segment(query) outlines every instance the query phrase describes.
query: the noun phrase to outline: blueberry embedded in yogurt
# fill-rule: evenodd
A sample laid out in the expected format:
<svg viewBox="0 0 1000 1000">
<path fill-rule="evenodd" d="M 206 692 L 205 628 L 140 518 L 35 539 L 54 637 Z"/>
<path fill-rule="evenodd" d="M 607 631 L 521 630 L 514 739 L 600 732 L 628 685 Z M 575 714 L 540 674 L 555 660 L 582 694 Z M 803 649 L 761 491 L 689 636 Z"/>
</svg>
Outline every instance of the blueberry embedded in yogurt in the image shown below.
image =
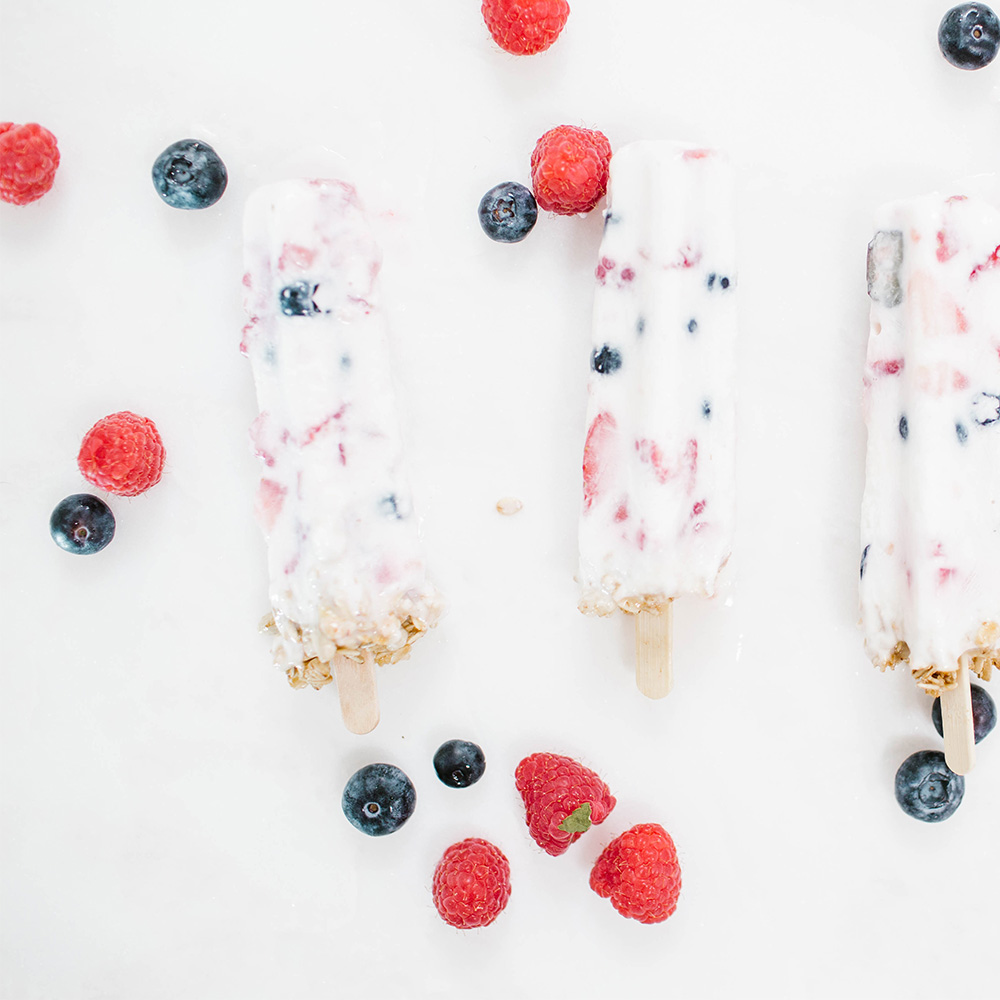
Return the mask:
<svg viewBox="0 0 1000 1000">
<path fill-rule="evenodd" d="M 953 7 L 944 15 L 938 30 L 939 47 L 946 60 L 953 65 L 964 70 L 975 70 L 985 67 L 995 59 L 1000 49 L 1000 20 L 990 7 L 979 3 L 967 3 Z"/>
<path fill-rule="evenodd" d="M 279 292 L 280 308 L 283 315 L 288 316 L 310 316 L 318 314 L 320 311 L 312 299 L 319 287 L 311 282 L 299 280 L 282 287 Z"/>
<path fill-rule="evenodd" d="M 89 494 L 75 494 L 65 498 L 55 507 L 50 517 L 50 533 L 54 541 L 64 550 L 76 554 L 89 555 L 100 551 L 108 545 L 114 537 L 116 524 L 114 516 L 107 504 L 97 497 Z"/>
<path fill-rule="evenodd" d="M 203 209 L 215 204 L 225 192 L 228 181 L 228 174 L 222 160 L 209 144 L 195 139 L 185 139 L 172 144 L 158 156 L 152 168 L 152 179 L 156 192 L 165 203 L 177 209 L 190 210 Z"/>
<path fill-rule="evenodd" d="M 897 771 L 895 778 L 895 795 L 900 806 L 907 815 L 924 822 L 938 822 L 947 819 L 956 811 L 964 796 L 965 782 L 963 777 L 952 772 L 945 762 L 944 755 L 941 751 L 920 751 L 907 758 Z"/>
<path fill-rule="evenodd" d="M 611 374 L 619 370 L 622 365 L 622 356 L 618 350 L 606 344 L 599 349 L 593 349 L 591 356 L 591 370 L 603 375 Z"/>
<path fill-rule="evenodd" d="M 981 392 L 972 401 L 973 420 L 978 426 L 985 426 L 1000 421 L 1000 393 Z"/>
<path fill-rule="evenodd" d="M 537 220 L 537 205 L 533 194 L 526 186 L 510 181 L 493 186 L 481 199 L 478 210 L 478 216 L 482 229 L 490 239 L 500 242 L 512 243 L 521 241 L 531 232 Z"/>
</svg>

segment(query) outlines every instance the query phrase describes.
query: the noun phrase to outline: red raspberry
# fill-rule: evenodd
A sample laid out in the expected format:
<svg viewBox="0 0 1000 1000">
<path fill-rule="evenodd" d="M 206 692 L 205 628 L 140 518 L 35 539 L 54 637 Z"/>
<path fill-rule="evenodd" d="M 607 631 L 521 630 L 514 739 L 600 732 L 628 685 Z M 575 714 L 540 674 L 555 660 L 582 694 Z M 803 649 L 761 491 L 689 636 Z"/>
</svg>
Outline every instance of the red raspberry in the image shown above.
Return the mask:
<svg viewBox="0 0 1000 1000">
<path fill-rule="evenodd" d="M 165 455 L 162 441 L 153 421 L 128 411 L 121 411 L 102 418 L 85 435 L 78 456 L 78 467 L 85 478 L 94 485 L 116 495 L 129 497 L 141 494 L 157 483 L 161 478 Z"/>
<path fill-rule="evenodd" d="M 531 156 L 531 174 L 534 194 L 539 207 L 559 215 L 569 215 L 591 211 L 606 191 L 612 152 L 609 141 L 601 132 L 574 126 L 562 125 L 548 131 L 538 140 Z"/>
<path fill-rule="evenodd" d="M 641 824 L 633 827 L 612 841 L 600 855 L 591 873 L 590 887 L 604 898 L 610 898 L 612 905 L 622 915 L 648 924 L 664 921 L 674 913 L 681 887 L 681 873 L 675 846 L 669 834 L 658 824 Z"/>
<path fill-rule="evenodd" d="M 509 861 L 498 848 L 484 839 L 469 838 L 450 846 L 445 852 L 434 871 L 432 887 L 434 902 L 441 917 L 450 925 L 462 929 L 481 927 L 491 924 L 507 905 L 511 891 Z"/>
<path fill-rule="evenodd" d="M 564 0 L 483 0 L 482 9 L 483 18 L 493 38 L 500 47 L 510 53 L 519 55 L 539 53 L 550 47 L 562 31 L 570 12 L 569 4 Z"/>
<path fill-rule="evenodd" d="M 593 824 L 600 824 L 617 804 L 608 787 L 597 774 L 571 758 L 548 753 L 535 753 L 520 761 L 515 773 L 515 783 L 525 805 L 527 823 L 531 836 L 540 847 L 552 856 L 559 856 Z"/>
<path fill-rule="evenodd" d="M 56 170 L 61 160 L 55 136 L 36 122 L 16 126 L 13 122 L 0 122 L 0 200 L 17 205 L 25 205 L 43 196 L 52 186 Z"/>
</svg>

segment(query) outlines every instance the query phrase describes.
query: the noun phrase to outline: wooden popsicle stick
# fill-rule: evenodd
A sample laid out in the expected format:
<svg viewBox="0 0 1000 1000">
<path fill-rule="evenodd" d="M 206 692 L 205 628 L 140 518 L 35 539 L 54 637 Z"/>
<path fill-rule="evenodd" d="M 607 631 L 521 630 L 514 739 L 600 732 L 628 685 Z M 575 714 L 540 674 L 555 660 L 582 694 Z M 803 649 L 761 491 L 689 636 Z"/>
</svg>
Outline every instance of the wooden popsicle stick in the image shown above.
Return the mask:
<svg viewBox="0 0 1000 1000">
<path fill-rule="evenodd" d="M 380 719 L 373 657 L 366 652 L 361 662 L 339 655 L 334 656 L 333 663 L 342 717 L 346 727 L 350 732 L 361 735 L 371 732 L 377 725 Z"/>
<path fill-rule="evenodd" d="M 955 774 L 963 775 L 972 771 L 975 762 L 974 733 L 968 654 L 964 654 L 959 658 L 958 671 L 958 682 L 955 688 L 943 691 L 940 696 L 945 749 L 945 759 L 948 766 Z"/>
<path fill-rule="evenodd" d="M 636 684 L 641 693 L 652 699 L 658 699 L 667 695 L 672 687 L 672 601 L 668 600 L 658 613 L 640 611 L 636 616 Z"/>
</svg>

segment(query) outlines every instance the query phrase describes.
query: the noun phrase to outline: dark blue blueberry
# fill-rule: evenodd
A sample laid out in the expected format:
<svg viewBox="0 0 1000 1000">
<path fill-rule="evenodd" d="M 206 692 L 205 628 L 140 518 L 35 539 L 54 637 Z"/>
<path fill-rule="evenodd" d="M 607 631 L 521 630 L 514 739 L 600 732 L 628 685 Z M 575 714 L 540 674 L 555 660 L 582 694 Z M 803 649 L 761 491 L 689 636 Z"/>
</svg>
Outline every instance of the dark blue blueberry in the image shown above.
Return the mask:
<svg viewBox="0 0 1000 1000">
<path fill-rule="evenodd" d="M 956 423 L 955 427 L 958 440 L 960 444 L 966 444 L 968 437 L 968 430 L 962 423 Z"/>
<path fill-rule="evenodd" d="M 720 276 L 712 271 L 707 277 L 706 285 L 709 290 L 713 290 L 717 280 L 719 288 L 726 290 L 730 288 L 731 282 L 730 278 L 726 276 Z"/>
<path fill-rule="evenodd" d="M 898 427 L 900 436 L 905 440 L 908 438 L 908 421 L 906 416 L 902 415 L 899 420 Z"/>
<path fill-rule="evenodd" d="M 174 208 L 190 210 L 206 208 L 218 202 L 226 189 L 228 178 L 226 168 L 215 150 L 209 144 L 193 139 L 187 139 L 173 143 L 158 156 L 152 168 L 152 178 L 155 189 L 163 201 Z"/>
<path fill-rule="evenodd" d="M 707 280 L 707 286 L 709 290 L 712 290 L 717 277 L 716 273 L 713 272 L 708 275 Z"/>
<path fill-rule="evenodd" d="M 303 280 L 299 280 L 281 288 L 279 295 L 280 308 L 282 313 L 287 316 L 311 316 L 321 312 L 312 300 L 319 286 Z"/>
<path fill-rule="evenodd" d="M 636 331 L 637 335 L 641 336 L 644 332 L 645 328 L 645 318 L 640 316 L 637 321 L 636 326 Z"/>
<path fill-rule="evenodd" d="M 105 502 L 91 494 L 75 494 L 65 498 L 54 509 L 50 517 L 50 533 L 55 542 L 66 551 L 77 554 L 93 554 L 107 546 L 114 537 L 116 524 L 114 516 Z"/>
<path fill-rule="evenodd" d="M 402 520 L 403 514 L 400 509 L 399 503 L 395 494 L 390 494 L 379 500 L 379 509 L 383 516 L 389 517 Z"/>
<path fill-rule="evenodd" d="M 416 803 L 416 794 L 413 784 L 402 770 L 390 764 L 374 763 L 363 767 L 353 774 L 346 784 L 342 798 L 342 808 L 345 815 L 354 827 L 371 836 L 380 836 L 392 833 L 399 829 L 413 813 Z"/>
<path fill-rule="evenodd" d="M 702 416 L 706 419 L 710 419 L 712 410 L 711 409 L 711 404 L 709 400 L 704 400 L 702 404 Z"/>
<path fill-rule="evenodd" d="M 730 279 L 724 276 L 720 278 L 720 285 L 723 290 L 729 289 L 730 285 Z"/>
<path fill-rule="evenodd" d="M 950 9 L 944 16 L 939 26 L 938 39 L 941 52 L 949 63 L 961 69 L 972 70 L 983 68 L 995 59 L 1000 48 L 1000 22 L 993 10 L 984 4 L 966 3 Z"/>
<path fill-rule="evenodd" d="M 499 184 L 489 190 L 481 199 L 478 210 L 479 220 L 484 232 L 493 240 L 506 243 L 520 242 L 529 234 L 537 220 L 537 204 L 531 191 L 523 185 L 512 181 Z"/>
<path fill-rule="evenodd" d="M 997 721 L 997 710 L 994 701 L 985 689 L 980 686 L 974 684 L 970 685 L 974 728 L 974 739 L 977 744 L 995 728 Z M 935 697 L 932 708 L 932 721 L 938 734 L 943 736 L 943 726 L 940 699 Z"/>
<path fill-rule="evenodd" d="M 897 771 L 895 778 L 895 793 L 897 801 L 903 810 L 910 816 L 925 822 L 938 822 L 949 818 L 961 803 L 965 788 L 964 778 L 952 772 L 945 762 L 944 755 L 941 751 L 920 751 L 907 758 Z"/>
<path fill-rule="evenodd" d="M 862 555 L 860 565 L 860 578 L 863 578 L 865 574 L 867 559 L 870 549 L 870 544 L 865 546 Z"/>
<path fill-rule="evenodd" d="M 620 352 L 608 345 L 604 345 L 601 349 L 592 351 L 591 360 L 591 369 L 603 375 L 611 374 L 621 369 L 622 361 Z"/>
<path fill-rule="evenodd" d="M 981 426 L 985 426 L 1000 420 L 1000 394 L 982 392 L 975 397 L 972 404 L 974 421 Z"/>
<path fill-rule="evenodd" d="M 441 745 L 434 755 L 433 765 L 439 779 L 449 787 L 464 788 L 476 783 L 484 774 L 486 766 L 485 756 L 481 748 L 476 743 L 460 740 L 451 740 Z"/>
<path fill-rule="evenodd" d="M 693 318 L 689 320 L 687 327 L 688 332 L 692 334 L 696 333 L 698 327 L 698 323 L 696 319 Z"/>
</svg>

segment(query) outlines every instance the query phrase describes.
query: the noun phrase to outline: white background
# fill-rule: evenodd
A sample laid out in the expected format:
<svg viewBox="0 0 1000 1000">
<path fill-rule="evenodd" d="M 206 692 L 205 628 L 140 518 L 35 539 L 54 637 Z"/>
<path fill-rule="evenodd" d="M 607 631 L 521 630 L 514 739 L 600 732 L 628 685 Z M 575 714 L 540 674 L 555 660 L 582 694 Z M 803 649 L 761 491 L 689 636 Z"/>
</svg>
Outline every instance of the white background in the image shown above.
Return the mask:
<svg viewBox="0 0 1000 1000">
<path fill-rule="evenodd" d="M 3 816 L 0 992 L 11 1000 L 392 997 L 983 997 L 994 987 L 1000 889 L 1000 734 L 983 743 L 959 813 L 937 827 L 904 817 L 891 794 L 894 770 L 911 751 L 940 747 L 925 699 L 903 674 L 881 676 L 867 662 L 855 621 L 864 437 L 859 401 L 867 326 L 865 251 L 875 207 L 1000 165 L 1000 62 L 976 74 L 952 69 L 937 52 L 936 27 L 948 0 L 639 2 L 575 0 L 567 29 L 549 53 L 518 59 L 493 46 L 474 2 L 99 2 L 6 0 L 0 26 L 0 118 L 41 122 L 57 134 L 63 159 L 53 191 L 31 207 L 0 206 L 3 631 L 0 692 Z M 543 217 L 526 243 L 501 247 L 483 237 L 474 214 L 481 193 L 502 179 L 527 180 L 531 146 L 545 129 L 564 122 L 601 128 L 615 147 L 638 138 L 679 138 L 728 148 L 740 172 L 739 533 L 728 600 L 677 604 L 676 690 L 664 703 L 645 702 L 633 687 L 629 623 L 580 616 L 574 578 L 593 269 L 602 219 Z M 334 690 L 294 692 L 272 666 L 256 625 L 267 604 L 264 547 L 251 510 L 258 470 L 246 436 L 256 410 L 249 365 L 240 355 L 242 203 L 257 184 L 297 172 L 340 173 L 357 181 L 384 248 L 383 301 L 390 312 L 414 484 L 435 579 L 449 598 L 449 615 L 405 663 L 381 671 L 382 724 L 366 738 L 342 730 Z M 66 555 L 48 538 L 47 515 L 63 496 L 86 488 L 74 464 L 82 433 L 100 416 L 127 407 L 156 420 L 169 456 L 162 484 L 134 501 L 111 499 L 119 530 L 111 547 L 91 559 Z M 578 756 L 606 777 L 620 805 L 560 859 L 545 856 L 528 837 L 511 774 L 523 754 L 546 749 Z M 663 823 L 679 845 L 685 883 L 676 916 L 656 927 L 624 920 L 587 887 L 590 866 L 612 836 L 643 820 Z M 443 924 L 431 904 L 430 875 L 446 845 L 471 834 L 493 839 L 512 862 L 513 898 L 492 928 L 462 933 Z M 367 840 L 342 817 L 340 791 L 356 767 L 379 759 L 402 765 L 418 788 L 418 811 L 396 836 Z M 230 188 L 213 210 L 184 213 L 163 206 L 148 179 L 153 158 L 173 140 L 207 139 L 228 163 Z M 470 791 L 445 789 L 430 768 L 435 747 L 453 736 L 479 741 L 488 756 L 487 776 Z M 501 518 L 493 504 L 507 493 L 525 502 L 517 517 Z"/>
</svg>

